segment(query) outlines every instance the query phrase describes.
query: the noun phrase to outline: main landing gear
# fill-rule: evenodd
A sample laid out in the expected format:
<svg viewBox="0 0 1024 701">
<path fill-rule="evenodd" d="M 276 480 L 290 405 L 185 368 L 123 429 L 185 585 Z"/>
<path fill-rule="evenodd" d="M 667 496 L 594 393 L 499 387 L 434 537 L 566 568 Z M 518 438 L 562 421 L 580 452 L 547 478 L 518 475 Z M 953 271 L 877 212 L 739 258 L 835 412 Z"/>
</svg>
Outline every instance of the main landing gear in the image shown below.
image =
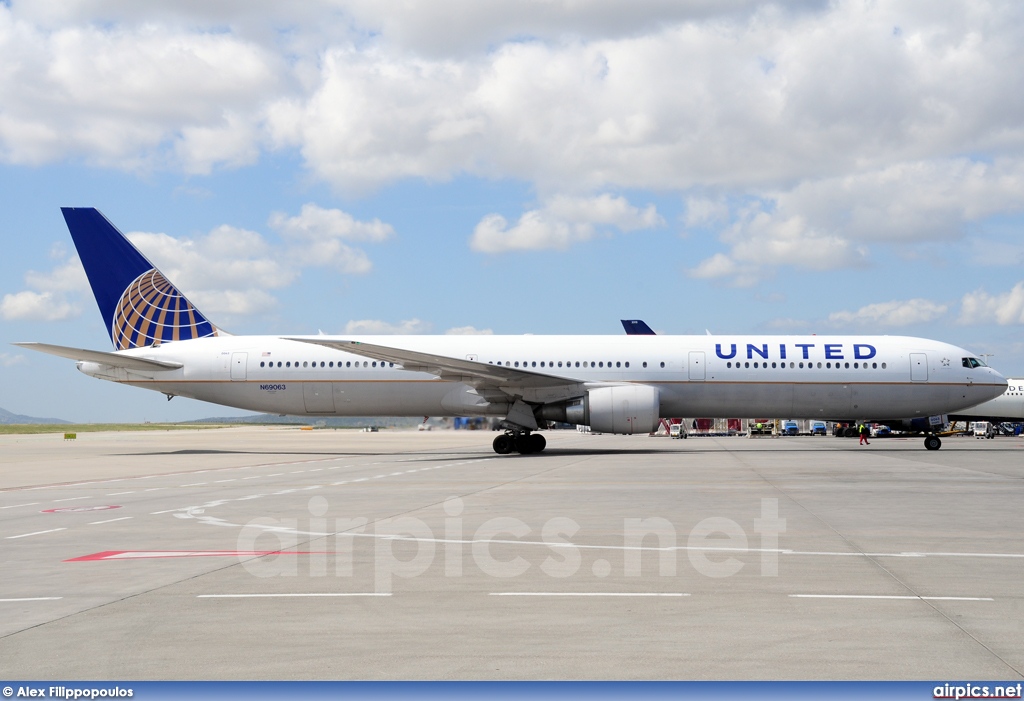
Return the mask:
<svg viewBox="0 0 1024 701">
<path fill-rule="evenodd" d="M 924 444 L 927 450 L 936 450 L 940 449 L 941 445 L 941 441 L 939 437 L 934 435 L 927 435 L 924 441 Z"/>
<path fill-rule="evenodd" d="M 507 431 L 494 439 L 493 446 L 494 451 L 499 454 L 509 454 L 516 451 L 522 454 L 538 453 L 544 450 L 546 446 L 546 440 L 543 435 L 536 433 Z"/>
</svg>

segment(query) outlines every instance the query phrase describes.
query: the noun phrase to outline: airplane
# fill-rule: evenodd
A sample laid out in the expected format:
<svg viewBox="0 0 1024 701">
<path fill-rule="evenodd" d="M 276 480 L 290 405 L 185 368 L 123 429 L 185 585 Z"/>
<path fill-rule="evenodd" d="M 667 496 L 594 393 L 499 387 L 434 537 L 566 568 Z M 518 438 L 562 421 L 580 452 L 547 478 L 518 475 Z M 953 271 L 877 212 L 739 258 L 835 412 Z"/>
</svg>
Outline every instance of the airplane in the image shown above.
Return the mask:
<svg viewBox="0 0 1024 701">
<path fill-rule="evenodd" d="M 935 340 L 895 336 L 678 336 L 645 334 L 612 336 L 443 336 L 231 335 L 211 322 L 96 208 L 61 208 L 115 350 L 99 351 L 36 343 L 14 344 L 77 361 L 78 370 L 93 377 L 156 391 L 253 411 L 304 416 L 500 416 L 504 430 L 491 445 L 498 454 L 542 452 L 547 443 L 540 429 L 550 421 L 587 425 L 596 433 L 645 434 L 655 430 L 662 416 L 786 417 L 856 421 L 951 414 L 1000 396 L 1007 381 L 970 351 Z M 932 451 L 942 446 L 938 436 L 928 434 L 924 446 Z"/>
<path fill-rule="evenodd" d="M 957 411 L 950 415 L 950 419 L 956 421 L 972 421 L 985 420 L 996 423 L 1011 423 L 1024 421 L 1024 379 L 1017 379 L 1007 378 L 1008 385 L 1005 392 L 1001 396 L 967 409 Z"/>
</svg>

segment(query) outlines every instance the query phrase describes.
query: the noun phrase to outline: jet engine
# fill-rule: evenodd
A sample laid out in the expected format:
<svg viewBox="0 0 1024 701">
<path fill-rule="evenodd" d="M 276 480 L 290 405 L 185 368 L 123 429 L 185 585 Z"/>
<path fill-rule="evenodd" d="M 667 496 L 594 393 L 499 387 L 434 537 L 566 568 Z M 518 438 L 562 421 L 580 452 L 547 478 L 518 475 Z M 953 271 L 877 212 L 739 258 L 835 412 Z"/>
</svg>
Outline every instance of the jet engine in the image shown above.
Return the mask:
<svg viewBox="0 0 1024 701">
<path fill-rule="evenodd" d="M 538 412 L 538 418 L 589 426 L 596 432 L 619 434 L 632 434 L 649 433 L 657 429 L 660 416 L 660 398 L 657 388 L 643 385 L 624 385 L 589 390 L 583 398 L 557 404 L 543 405 Z"/>
</svg>

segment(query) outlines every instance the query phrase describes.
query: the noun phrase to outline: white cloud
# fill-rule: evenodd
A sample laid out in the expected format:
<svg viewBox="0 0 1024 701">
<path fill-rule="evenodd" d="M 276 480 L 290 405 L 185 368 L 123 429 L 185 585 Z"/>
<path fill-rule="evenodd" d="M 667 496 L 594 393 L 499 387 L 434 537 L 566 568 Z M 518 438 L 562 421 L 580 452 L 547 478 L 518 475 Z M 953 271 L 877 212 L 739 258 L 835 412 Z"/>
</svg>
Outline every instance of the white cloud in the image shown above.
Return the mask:
<svg viewBox="0 0 1024 701">
<path fill-rule="evenodd" d="M 560 195 L 551 198 L 542 208 L 525 212 L 514 226 L 510 227 L 508 221 L 499 214 L 486 215 L 475 228 L 469 244 L 473 250 L 488 253 L 499 253 L 516 250 L 566 249 L 573 244 L 589 240 L 597 234 L 600 227 L 613 227 L 623 231 L 631 231 L 665 224 L 652 204 L 641 210 L 633 206 L 623 197 L 615 197 L 607 193 L 594 197 L 575 197 Z"/>
<path fill-rule="evenodd" d="M 979 290 L 965 294 L 961 302 L 961 314 L 958 321 L 964 324 L 971 324 L 996 323 L 1000 325 L 1009 325 L 1024 324 L 1024 282 L 1018 282 L 1012 289 L 1007 292 L 994 295 L 989 294 L 983 290 Z"/>
<path fill-rule="evenodd" d="M 0 353 L 0 367 L 12 367 L 18 365 L 24 364 L 27 362 L 25 356 L 19 354 L 15 355 L 4 353 Z"/>
<path fill-rule="evenodd" d="M 379 320 L 354 320 L 347 323 L 343 333 L 355 335 L 398 335 L 421 334 L 429 333 L 432 325 L 418 319 L 402 320 L 396 324 Z"/>
<path fill-rule="evenodd" d="M 278 213 L 271 218 L 285 236 L 284 245 L 270 242 L 257 232 L 227 225 L 218 226 L 205 235 L 177 238 L 163 233 L 131 232 L 126 235 L 196 306 L 211 316 L 219 314 L 238 316 L 265 314 L 279 305 L 272 292 L 288 287 L 296 281 L 305 267 L 329 265 L 345 274 L 367 273 L 373 266 L 365 252 L 342 244 L 336 237 L 346 235 L 362 240 L 377 241 L 389 238 L 393 229 L 380 221 L 359 222 L 340 210 L 327 210 L 308 203 L 297 218 Z M 4 296 L 0 306 L 0 318 L 57 321 L 78 315 L 86 299 L 91 300 L 91 289 L 79 259 L 75 255 L 48 272 L 28 271 L 24 277 L 28 290 Z M 319 216 L 325 225 L 318 227 L 308 223 Z M 57 246 L 52 253 L 63 256 L 65 249 Z"/>
<path fill-rule="evenodd" d="M 39 321 L 61 321 L 78 315 L 80 311 L 77 307 L 67 302 L 60 296 L 50 292 L 36 292 L 27 290 L 17 293 L 4 295 L 0 302 L 0 318 L 10 321 L 18 320 Z"/>
<path fill-rule="evenodd" d="M 288 241 L 290 257 L 299 264 L 306 266 L 318 266 L 333 267 L 345 274 L 360 274 L 369 272 L 373 266 L 363 250 L 345 244 L 342 240 L 376 242 L 381 242 L 393 237 L 394 231 L 392 227 L 376 218 L 368 222 L 356 220 L 349 214 L 338 209 L 324 209 L 310 202 L 302 206 L 300 215 L 289 217 L 283 212 L 276 212 L 271 215 L 268 222 L 269 226 L 277 231 Z"/>
<path fill-rule="evenodd" d="M 464 326 L 462 327 L 457 327 L 451 328 L 445 331 L 445 335 L 493 335 L 493 329 L 477 329 L 472 326 Z"/>
<path fill-rule="evenodd" d="M 188 172 L 207 172 L 214 161 L 235 165 L 251 161 L 256 151 L 256 126 L 265 96 L 282 90 L 282 58 L 233 34 L 150 22 L 133 26 L 104 24 L 91 15 L 50 29 L 36 24 L 20 6 L 0 5 L 0 50 L 6 58 L 0 73 L 0 91 L 5 97 L 0 117 L 0 158 L 11 163 L 39 164 L 77 155 L 98 164 L 130 169 L 167 160 Z M 162 155 L 156 155 L 169 144 L 175 145 Z"/>
<path fill-rule="evenodd" d="M 351 215 L 338 209 L 325 209 L 311 202 L 303 205 L 299 215 L 291 217 L 282 212 L 272 212 L 268 223 L 271 227 L 286 237 L 298 240 L 339 239 L 361 241 L 382 242 L 394 236 L 394 229 L 376 218 L 368 222 L 356 221 Z"/>
<path fill-rule="evenodd" d="M 920 298 L 915 298 L 910 300 L 879 303 L 867 305 L 855 311 L 842 311 L 831 313 L 828 318 L 830 324 L 840 326 L 858 325 L 863 326 L 880 326 L 897 327 L 929 322 L 942 317 L 948 310 L 948 306 Z"/>
</svg>

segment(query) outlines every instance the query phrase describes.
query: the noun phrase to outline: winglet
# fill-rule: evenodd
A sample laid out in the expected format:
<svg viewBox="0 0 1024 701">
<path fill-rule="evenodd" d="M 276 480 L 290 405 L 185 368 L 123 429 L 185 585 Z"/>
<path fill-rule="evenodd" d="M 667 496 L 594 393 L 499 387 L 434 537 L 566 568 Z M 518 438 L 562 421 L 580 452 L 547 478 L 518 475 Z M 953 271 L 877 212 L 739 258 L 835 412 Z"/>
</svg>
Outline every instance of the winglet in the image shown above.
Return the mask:
<svg viewBox="0 0 1024 701">
<path fill-rule="evenodd" d="M 78 208 L 64 207 L 62 211 L 115 349 L 121 350 L 152 345 L 156 343 L 219 335 L 218 329 L 155 268 L 103 214 L 94 208 Z"/>
<path fill-rule="evenodd" d="M 644 321 L 636 319 L 637 320 L 620 320 L 627 335 L 656 335 L 655 333 Z"/>
</svg>

